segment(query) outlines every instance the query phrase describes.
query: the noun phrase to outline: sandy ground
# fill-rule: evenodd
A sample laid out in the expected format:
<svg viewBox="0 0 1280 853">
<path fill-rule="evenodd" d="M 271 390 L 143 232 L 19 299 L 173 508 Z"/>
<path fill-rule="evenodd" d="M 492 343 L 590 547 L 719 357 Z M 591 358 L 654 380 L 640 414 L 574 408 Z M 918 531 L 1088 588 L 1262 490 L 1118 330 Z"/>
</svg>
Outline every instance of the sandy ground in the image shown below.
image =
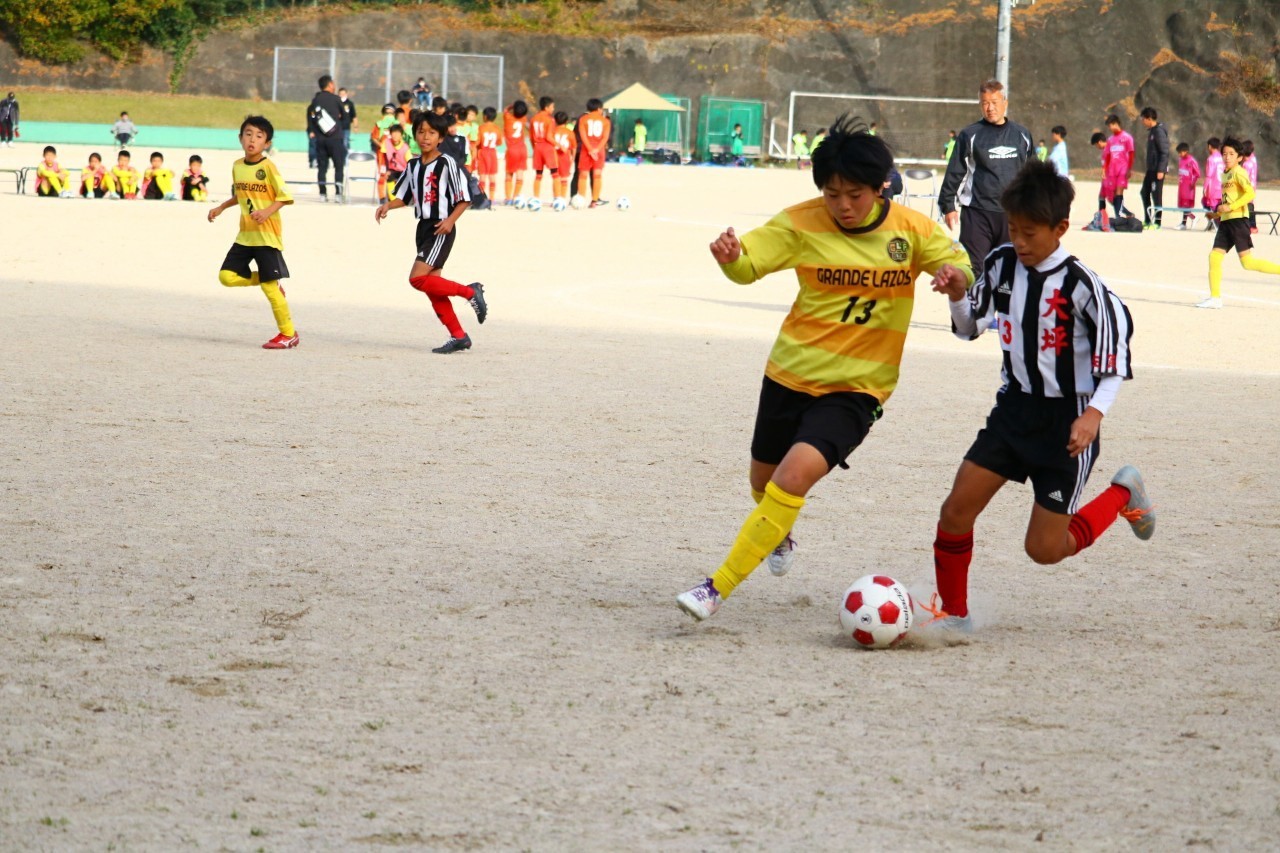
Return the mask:
<svg viewBox="0 0 1280 853">
<path fill-rule="evenodd" d="M 406 286 L 414 223 L 406 211 L 375 227 L 371 206 L 301 202 L 284 212 L 290 296 L 303 345 L 292 353 L 260 350 L 275 329 L 260 293 L 219 287 L 215 272 L 235 232 L 234 213 L 210 226 L 196 204 L 51 201 L 0 193 L 0 368 L 4 398 L 0 421 L 0 848 L 8 850 L 715 849 L 1268 849 L 1280 832 L 1278 420 L 1280 416 L 1280 282 L 1227 263 L 1227 310 L 1199 312 L 1210 239 L 1205 233 L 1094 234 L 1071 230 L 1066 243 L 1124 296 L 1136 319 L 1136 375 L 1107 419 L 1092 494 L 1123 461 L 1141 465 L 1160 510 L 1158 537 L 1142 544 L 1121 523 L 1084 556 L 1038 568 L 1020 550 L 1030 490 L 1008 487 L 980 522 L 972 581 L 980 629 L 966 646 L 915 642 L 891 653 L 858 652 L 835 626 L 838 594 L 860 574 L 886 571 L 925 595 L 932 589 L 931 543 L 937 508 L 995 393 L 999 361 L 991 340 L 963 344 L 949 334 L 944 300 L 922 287 L 900 388 L 852 466 L 817 487 L 797 526 L 801 560 L 784 580 L 759 571 L 710 623 L 692 624 L 672 598 L 717 565 L 750 505 L 744 473 L 761 365 L 795 288 L 787 275 L 743 289 L 721 278 L 705 247 L 725 223 L 746 229 L 813 191 L 807 173 L 611 166 L 606 196 L 630 195 L 632 211 L 467 213 L 448 272 L 488 283 L 491 319 L 480 328 L 459 308 L 476 348 L 446 359 L 428 352 L 445 338 L 425 299 Z M 0 152 L 0 167 L 38 159 L 31 145 Z M 1088 220 L 1096 187 L 1082 183 L 1076 224 Z M 1280 237 L 1259 236 L 1258 254 L 1280 259 Z M 221 186 L 231 156 L 210 155 L 210 171 Z M 305 177 L 304 161 L 283 157 L 286 175 Z"/>
</svg>

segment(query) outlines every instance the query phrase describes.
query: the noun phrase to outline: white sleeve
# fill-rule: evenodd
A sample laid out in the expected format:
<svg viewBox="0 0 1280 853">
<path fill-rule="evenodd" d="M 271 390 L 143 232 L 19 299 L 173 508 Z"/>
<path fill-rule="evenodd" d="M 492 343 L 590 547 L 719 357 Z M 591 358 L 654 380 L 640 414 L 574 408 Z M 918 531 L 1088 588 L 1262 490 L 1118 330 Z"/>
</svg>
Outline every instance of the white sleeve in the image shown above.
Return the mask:
<svg viewBox="0 0 1280 853">
<path fill-rule="evenodd" d="M 1105 416 L 1115 399 L 1124 380 L 1120 375 L 1110 374 L 1101 378 L 1089 402 L 1088 406 L 1095 409 Z"/>
<path fill-rule="evenodd" d="M 970 299 L 967 297 L 954 301 L 949 300 L 949 304 L 954 334 L 964 340 L 973 340 L 977 335 L 978 327 Z"/>
</svg>

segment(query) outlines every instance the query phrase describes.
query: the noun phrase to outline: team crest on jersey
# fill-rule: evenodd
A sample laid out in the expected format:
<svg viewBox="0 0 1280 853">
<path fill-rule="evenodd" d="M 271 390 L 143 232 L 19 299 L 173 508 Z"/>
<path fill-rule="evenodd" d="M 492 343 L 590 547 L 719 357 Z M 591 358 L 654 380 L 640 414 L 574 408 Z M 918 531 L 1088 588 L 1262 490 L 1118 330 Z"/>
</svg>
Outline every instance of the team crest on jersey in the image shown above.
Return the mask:
<svg viewBox="0 0 1280 853">
<path fill-rule="evenodd" d="M 904 238 L 896 237 L 888 241 L 886 248 L 889 257 L 895 262 L 900 263 L 906 260 L 909 254 L 909 244 Z"/>
<path fill-rule="evenodd" d="M 266 176 L 266 173 L 264 169 L 258 169 L 255 174 L 255 177 L 259 180 L 265 180 Z"/>
</svg>

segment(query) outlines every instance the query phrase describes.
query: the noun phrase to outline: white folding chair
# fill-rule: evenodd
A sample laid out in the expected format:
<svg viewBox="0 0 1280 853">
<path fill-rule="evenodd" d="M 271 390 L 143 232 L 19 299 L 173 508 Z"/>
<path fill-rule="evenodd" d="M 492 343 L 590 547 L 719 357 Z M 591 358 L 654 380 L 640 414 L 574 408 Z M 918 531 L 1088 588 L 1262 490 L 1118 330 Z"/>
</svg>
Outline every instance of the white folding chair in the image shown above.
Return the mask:
<svg viewBox="0 0 1280 853">
<path fill-rule="evenodd" d="M 911 206 L 912 199 L 928 199 L 930 203 L 929 217 L 934 218 L 937 208 L 938 192 L 935 173 L 930 169 L 913 168 L 902 171 L 904 189 L 902 194 L 905 206 Z M 929 190 L 926 194 L 921 185 L 925 182 L 929 183 Z M 913 191 L 913 181 L 917 186 L 921 186 L 921 192 Z"/>
</svg>

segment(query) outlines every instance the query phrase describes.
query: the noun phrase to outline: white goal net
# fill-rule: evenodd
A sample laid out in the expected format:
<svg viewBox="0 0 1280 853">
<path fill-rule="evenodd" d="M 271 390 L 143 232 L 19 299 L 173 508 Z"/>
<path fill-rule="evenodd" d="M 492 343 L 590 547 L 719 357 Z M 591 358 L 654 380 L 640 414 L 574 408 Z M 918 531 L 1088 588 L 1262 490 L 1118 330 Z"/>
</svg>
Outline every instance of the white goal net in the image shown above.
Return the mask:
<svg viewBox="0 0 1280 853">
<path fill-rule="evenodd" d="M 787 159 L 794 158 L 793 138 L 801 130 L 805 130 L 811 142 L 817 129 L 829 127 L 841 114 L 849 113 L 867 124 L 876 123 L 876 132 L 889 145 L 897 162 L 945 165 L 943 152 L 951 130 L 957 131 L 980 118 L 977 98 L 963 99 L 828 93 L 792 92 L 790 96 L 785 140 L 774 140 L 773 151 L 784 151 Z"/>
</svg>

